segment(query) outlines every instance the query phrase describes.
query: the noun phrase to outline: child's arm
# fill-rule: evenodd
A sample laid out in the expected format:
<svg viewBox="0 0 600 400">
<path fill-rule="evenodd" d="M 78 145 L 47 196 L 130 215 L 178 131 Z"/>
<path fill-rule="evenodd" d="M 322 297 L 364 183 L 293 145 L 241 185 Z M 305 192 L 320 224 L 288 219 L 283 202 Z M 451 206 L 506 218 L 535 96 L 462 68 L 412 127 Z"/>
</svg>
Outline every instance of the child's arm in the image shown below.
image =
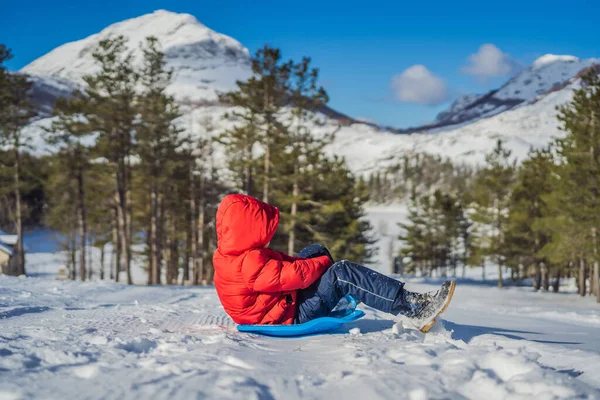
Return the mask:
<svg viewBox="0 0 600 400">
<path fill-rule="evenodd" d="M 282 258 L 285 261 L 291 262 L 303 259 L 304 258 L 299 257 L 291 256 L 287 254 L 282 252 L 278 252 L 278 253 Z"/>
<path fill-rule="evenodd" d="M 305 288 L 309 286 L 314 282 L 330 267 L 332 263 L 328 256 L 322 256 L 309 259 L 297 259 L 293 261 L 279 260 L 270 258 L 268 253 L 259 250 L 248 253 L 242 264 L 242 276 L 247 287 L 252 290 L 258 292 L 278 292 L 291 291 Z"/>
</svg>

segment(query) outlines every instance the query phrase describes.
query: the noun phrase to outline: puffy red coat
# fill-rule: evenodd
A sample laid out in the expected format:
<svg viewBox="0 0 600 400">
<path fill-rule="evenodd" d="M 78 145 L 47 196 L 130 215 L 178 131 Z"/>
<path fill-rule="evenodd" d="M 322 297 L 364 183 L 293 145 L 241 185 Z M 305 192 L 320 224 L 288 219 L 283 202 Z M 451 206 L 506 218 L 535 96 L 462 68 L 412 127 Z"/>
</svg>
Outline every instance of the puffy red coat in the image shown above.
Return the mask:
<svg viewBox="0 0 600 400">
<path fill-rule="evenodd" d="M 237 324 L 292 324 L 297 308 L 296 299 L 298 290 L 309 286 L 320 277 L 331 264 L 330 259 L 326 256 L 308 259 L 294 258 L 266 247 L 276 231 L 279 223 L 279 210 L 250 196 L 236 194 L 225 196 L 216 213 L 216 225 L 218 248 L 213 257 L 213 263 L 215 271 L 214 282 L 220 300 L 227 313 Z"/>
</svg>

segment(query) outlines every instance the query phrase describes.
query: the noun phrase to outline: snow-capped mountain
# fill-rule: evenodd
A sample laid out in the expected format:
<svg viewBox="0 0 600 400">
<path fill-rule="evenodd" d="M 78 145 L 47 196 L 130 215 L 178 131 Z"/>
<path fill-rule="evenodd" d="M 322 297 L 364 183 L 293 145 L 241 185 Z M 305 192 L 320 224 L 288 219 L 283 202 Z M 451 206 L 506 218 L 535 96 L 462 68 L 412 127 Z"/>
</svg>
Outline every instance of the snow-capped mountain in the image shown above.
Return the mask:
<svg viewBox="0 0 600 400">
<path fill-rule="evenodd" d="M 581 60 L 576 57 L 547 55 L 540 58 L 500 88 L 483 95 L 471 95 L 460 98 L 431 125 L 407 129 L 382 128 L 372 122 L 355 120 L 329 108 L 322 110 L 327 123 L 313 127 L 314 135 L 322 135 L 337 130 L 336 139 L 329 148 L 330 152 L 345 157 L 351 169 L 357 173 L 365 173 L 397 163 L 399 158 L 408 152 L 427 152 L 453 158 L 458 162 L 481 163 L 498 138 L 503 139 L 518 159 L 523 159 L 531 147 L 546 146 L 553 137 L 561 134 L 557 124 L 555 107 L 570 100 L 573 88 L 578 87 L 580 71 L 600 63 L 600 59 Z M 61 46 L 25 67 L 21 72 L 30 75 L 35 84 L 36 100 L 49 110 L 54 97 L 68 93 L 75 87 L 84 84 L 81 78 L 97 69 L 91 54 L 98 42 L 110 36 L 123 35 L 129 39 L 128 44 L 137 62 L 141 61 L 140 43 L 149 35 L 157 37 L 166 55 L 168 66 L 174 69 L 174 80 L 169 90 L 183 106 L 184 115 L 181 119 L 181 127 L 187 130 L 191 127 L 196 134 L 202 131 L 200 121 L 211 118 L 217 134 L 232 123 L 221 118 L 227 107 L 217 102 L 218 94 L 235 88 L 235 81 L 250 77 L 249 52 L 236 40 L 207 28 L 190 15 L 161 11 L 111 25 L 99 33 L 78 41 Z M 37 121 L 27 128 L 36 152 L 42 153 L 49 150 L 43 139 L 43 130 L 39 127 L 49 124 L 50 118 Z M 216 150 L 217 163 L 221 151 Z"/>
<path fill-rule="evenodd" d="M 471 95 L 463 96 L 453 103 L 448 110 L 439 114 L 436 120 L 439 125 L 447 125 L 461 123 L 504 112 L 524 103 L 533 103 L 548 92 L 562 88 L 581 71 L 595 64 L 600 64 L 600 58 L 582 59 L 572 56 L 546 54 L 540 57 L 530 66 L 511 79 L 499 89 L 491 91 L 484 95 Z"/>
<path fill-rule="evenodd" d="M 247 49 L 234 39 L 216 32 L 201 24 L 193 15 L 181 14 L 160 10 L 153 13 L 114 24 L 98 33 L 81 40 L 63 45 L 24 67 L 21 72 L 46 80 L 47 86 L 65 80 L 81 85 L 83 76 L 94 72 L 98 68 L 92 56 L 93 50 L 101 40 L 122 35 L 128 37 L 128 48 L 133 52 L 134 62 L 141 63 L 142 53 L 139 47 L 149 35 L 158 38 L 168 64 L 174 71 L 174 80 L 169 90 L 179 101 L 212 102 L 217 100 L 218 93 L 234 89 L 236 80 L 246 80 L 250 74 L 249 59 L 250 55 Z"/>
</svg>

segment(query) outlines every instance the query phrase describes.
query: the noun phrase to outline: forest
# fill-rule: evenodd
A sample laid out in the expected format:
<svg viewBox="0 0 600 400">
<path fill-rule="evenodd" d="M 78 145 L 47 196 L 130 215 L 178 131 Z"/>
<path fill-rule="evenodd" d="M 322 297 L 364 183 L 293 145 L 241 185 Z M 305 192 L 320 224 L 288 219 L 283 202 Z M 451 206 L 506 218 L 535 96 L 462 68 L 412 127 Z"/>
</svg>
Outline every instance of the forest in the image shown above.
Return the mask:
<svg viewBox="0 0 600 400">
<path fill-rule="evenodd" d="M 86 247 L 101 249 L 100 279 L 123 279 L 130 284 L 132 260 L 142 260 L 149 284 L 207 284 L 212 280 L 211 257 L 216 248 L 214 217 L 219 201 L 226 193 L 243 192 L 280 207 L 282 219 L 272 245 L 293 254 L 309 243 L 324 243 L 335 257 L 366 262 L 377 248 L 364 213 L 365 204 L 402 202 L 410 204 L 409 218 L 403 225 L 401 258 L 406 262 L 406 272 L 424 275 L 456 276 L 470 266 L 493 265 L 498 269 L 498 287 L 531 278 L 534 288 L 559 292 L 561 278 L 576 278 L 580 295 L 595 295 L 600 303 L 598 229 L 600 222 L 600 77 L 594 69 L 584 76 L 570 103 L 560 107 L 557 116 L 565 134 L 543 149 L 531 149 L 528 158 L 518 163 L 500 140 L 487 156 L 485 165 L 471 166 L 428 154 L 406 153 L 398 164 L 364 176 L 354 176 L 343 160 L 325 152 L 336 133 L 335 129 L 325 135 L 314 135 L 313 128 L 324 126 L 322 109 L 330 100 L 309 57 L 285 61 L 280 50 L 265 45 L 251 58 L 252 77 L 237 84 L 236 90 L 221 95 L 219 102 L 230 110 L 222 116 L 228 128 L 219 131 L 215 120 L 208 117 L 191 122 L 182 120 L 182 107 L 166 92 L 172 77 L 157 39 L 149 36 L 141 46 L 144 58 L 142 66 L 135 66 L 123 35 L 101 41 L 93 54 L 99 72 L 85 77 L 85 87 L 55 102 L 53 123 L 44 130 L 44 141 L 55 150 L 51 155 L 35 156 L 23 130 L 39 113 L 29 96 L 32 87 L 26 76 L 10 72 L 1 64 L 12 57 L 7 46 L 0 46 L 0 229 L 17 234 L 15 254 L 3 272 L 15 276 L 27 272 L 22 238 L 24 230 L 43 225 L 61 234 L 70 279 L 90 279 Z M 225 169 L 215 159 L 215 148 L 223 149 Z M 105 257 L 110 258 L 110 268 L 104 272 Z"/>
<path fill-rule="evenodd" d="M 156 38 L 148 37 L 141 47 L 144 59 L 141 67 L 135 66 L 123 35 L 100 41 L 92 56 L 99 67 L 97 73 L 85 77 L 85 88 L 55 102 L 51 127 L 44 128 L 44 141 L 55 150 L 51 156 L 34 156 L 24 129 L 39 113 L 30 97 L 32 85 L 26 76 L 0 69 L 0 228 L 17 235 L 15 254 L 2 272 L 12 275 L 21 275 L 27 272 L 22 232 L 36 226 L 45 226 L 60 233 L 70 279 L 88 280 L 92 272 L 87 248 L 101 249 L 100 278 L 132 283 L 131 272 L 133 259 L 142 260 L 149 284 L 206 284 L 212 281 L 212 254 L 216 248 L 214 213 L 223 195 L 235 192 L 246 193 L 281 208 L 281 224 L 272 244 L 293 254 L 307 244 L 316 242 L 325 244 L 337 258 L 351 258 L 363 263 L 373 250 L 369 224 L 363 218 L 363 206 L 369 196 L 341 159 L 326 156 L 324 148 L 332 139 L 336 131 L 317 139 L 311 133 L 311 127 L 320 124 L 318 112 L 329 100 L 326 92 L 318 83 L 319 74 L 309 58 L 285 61 L 280 50 L 264 46 L 251 60 L 253 75 L 248 81 L 237 83 L 237 90 L 222 95 L 219 101 L 231 110 L 221 117 L 231 122 L 229 129 L 217 133 L 212 118 L 203 118 L 183 129 L 181 106 L 166 92 L 172 76 Z M 214 158 L 215 145 L 224 149 L 226 168 L 218 168 Z M 6 45 L 0 45 L 0 66 L 12 56 Z M 105 257 L 110 257 L 110 268 L 105 272 Z M 104 251 L 109 242 L 111 251 Z"/>
<path fill-rule="evenodd" d="M 567 277 L 575 278 L 580 296 L 594 295 L 600 303 L 598 236 L 600 209 L 600 79 L 596 70 L 592 69 L 582 80 L 582 86 L 574 92 L 572 101 L 558 108 L 558 118 L 565 135 L 554 140 L 546 149 L 531 149 L 527 159 L 518 164 L 500 140 L 486 158 L 486 164 L 474 171 L 467 171 L 462 167 L 450 167 L 440 160 L 436 163 L 439 183 L 432 185 L 422 179 L 418 181 L 424 190 L 420 192 L 413 189 L 400 192 L 410 198 L 410 213 L 401 238 L 405 243 L 400 255 L 407 258 L 409 271 L 429 275 L 436 273 L 456 276 L 457 266 L 494 265 L 498 268 L 498 287 L 505 285 L 504 270 L 508 269 L 511 283 L 530 277 L 536 289 L 559 291 L 561 279 Z M 379 182 L 380 177 L 375 176 L 368 185 L 381 197 L 379 188 L 395 188 Z M 405 167 L 400 171 L 412 177 L 411 169 Z M 420 161 L 415 159 L 407 161 L 408 166 Z"/>
</svg>

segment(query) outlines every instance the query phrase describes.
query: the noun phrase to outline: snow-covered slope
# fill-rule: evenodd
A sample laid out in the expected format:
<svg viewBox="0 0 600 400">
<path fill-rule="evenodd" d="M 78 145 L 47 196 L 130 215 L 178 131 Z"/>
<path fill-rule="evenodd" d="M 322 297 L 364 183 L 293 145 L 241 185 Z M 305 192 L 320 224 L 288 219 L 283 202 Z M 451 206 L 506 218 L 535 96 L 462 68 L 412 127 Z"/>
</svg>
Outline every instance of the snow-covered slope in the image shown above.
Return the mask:
<svg viewBox="0 0 600 400">
<path fill-rule="evenodd" d="M 50 279 L 0 277 L 0 398 L 5 399 L 260 399 L 478 399 L 597 399 L 600 387 L 600 314 L 593 300 L 567 294 L 537 293 L 528 288 L 509 288 L 504 290 L 472 283 L 459 284 L 453 302 L 440 323 L 427 335 L 417 332 L 404 318 L 396 324 L 388 315 L 366 308 L 367 316 L 331 334 L 284 340 L 239 333 L 221 306 L 213 287 L 131 286 L 106 282 L 61 282 Z M 409 281 L 407 289 L 422 291 L 435 289 L 435 282 Z"/>
<path fill-rule="evenodd" d="M 530 149 L 547 145 L 554 137 L 561 134 L 557 124 L 555 107 L 570 100 L 573 89 L 579 86 L 577 74 L 583 69 L 600 62 L 600 59 L 581 60 L 575 57 L 546 55 L 541 57 L 499 89 L 484 95 L 465 96 L 457 100 L 446 113 L 442 114 L 436 124 L 402 131 L 381 129 L 375 124 L 340 117 L 331 109 L 325 125 L 314 126 L 313 131 L 317 136 L 333 132 L 343 119 L 343 124 L 329 150 L 333 154 L 345 156 L 350 168 L 357 173 L 365 173 L 397 163 L 400 157 L 410 152 L 427 152 L 453 158 L 458 162 L 481 163 L 498 138 L 503 139 L 516 157 L 522 160 Z M 148 35 L 156 35 L 167 55 L 168 65 L 176 71 L 174 81 L 169 89 L 181 103 L 184 114 L 179 123 L 185 131 L 193 125 L 195 134 L 202 134 L 200 121 L 211 117 L 216 133 L 232 124 L 220 117 L 228 110 L 215 102 L 218 93 L 233 89 L 237 80 L 246 78 L 250 75 L 248 50 L 234 39 L 210 30 L 190 15 L 157 10 L 156 12 L 109 26 L 101 32 L 79 41 L 63 45 L 25 67 L 21 72 L 29 74 L 48 99 L 82 83 L 82 76 L 92 72 L 97 68 L 91 55 L 93 47 L 103 38 L 123 34 L 129 38 L 129 45 L 138 61 L 141 57 L 138 46 Z M 27 130 L 36 153 L 43 153 L 51 149 L 44 143 L 42 127 L 50 122 L 46 119 L 33 123 Z M 216 163 L 223 162 L 222 151 L 216 149 Z"/>
<path fill-rule="evenodd" d="M 465 95 L 462 95 L 452 102 L 450 106 L 446 110 L 439 113 L 436 117 L 437 122 L 451 121 L 453 116 L 461 112 L 477 100 L 483 96 L 480 94 L 469 94 Z"/>
<path fill-rule="evenodd" d="M 39 79 L 49 78 L 49 85 L 57 79 L 64 79 L 83 85 L 82 77 L 97 70 L 97 66 L 92 56 L 93 50 L 101 40 L 122 35 L 128 37 L 128 47 L 133 53 L 135 62 L 141 62 L 142 56 L 139 46 L 149 36 L 157 37 L 165 54 L 169 67 L 174 68 L 174 81 L 169 90 L 179 99 L 204 102 L 216 101 L 218 93 L 234 89 L 236 80 L 245 80 L 249 75 L 249 51 L 234 39 L 216 32 L 201 24 L 193 15 L 181 14 L 160 10 L 153 13 L 114 24 L 98 33 L 81 40 L 63 45 L 24 67 L 21 72 L 35 76 Z"/>
<path fill-rule="evenodd" d="M 444 125 L 453 124 L 476 120 L 482 117 L 500 113 L 522 104 L 533 103 L 548 92 L 562 88 L 581 71 L 595 64 L 600 64 L 600 58 L 582 59 L 572 56 L 546 54 L 540 57 L 530 66 L 518 74 L 497 90 L 492 91 L 484 95 L 469 95 L 461 97 L 447 110 L 438 115 L 437 122 Z"/>
</svg>

